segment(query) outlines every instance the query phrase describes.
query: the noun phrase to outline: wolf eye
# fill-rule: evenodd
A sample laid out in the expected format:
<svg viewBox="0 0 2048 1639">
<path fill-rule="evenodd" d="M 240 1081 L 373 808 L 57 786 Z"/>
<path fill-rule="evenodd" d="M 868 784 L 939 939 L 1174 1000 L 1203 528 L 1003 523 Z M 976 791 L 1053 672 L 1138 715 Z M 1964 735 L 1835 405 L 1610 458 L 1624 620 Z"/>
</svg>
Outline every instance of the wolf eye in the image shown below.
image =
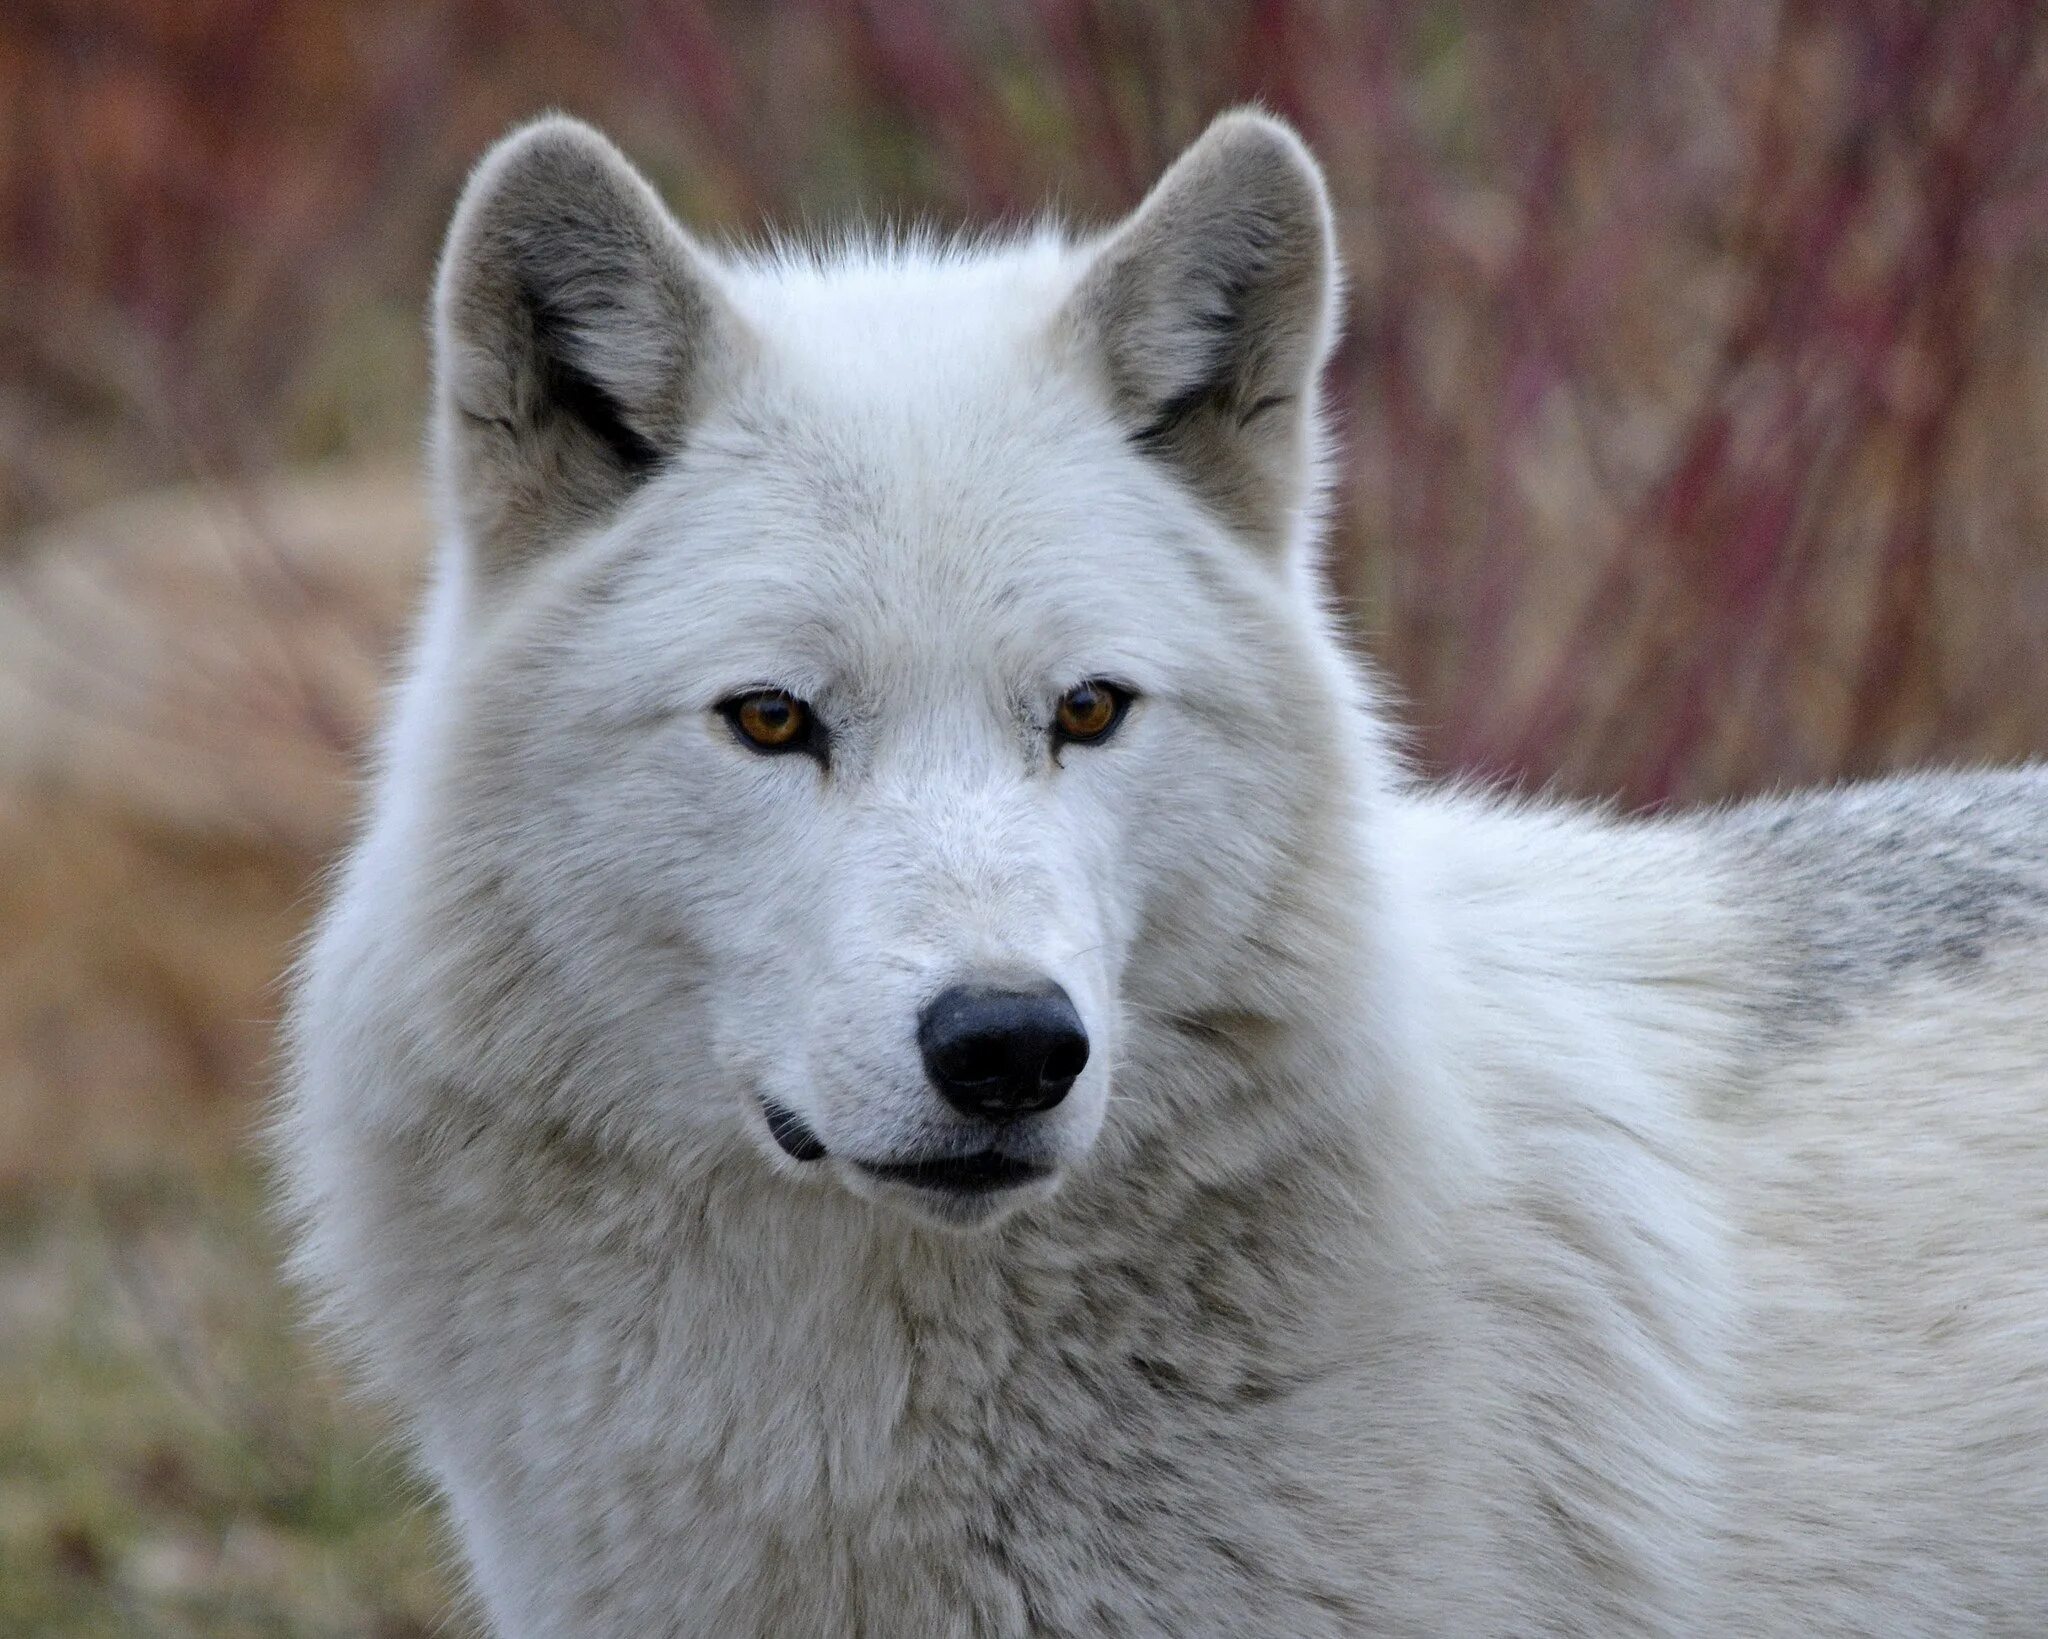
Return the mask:
<svg viewBox="0 0 2048 1639">
<path fill-rule="evenodd" d="M 783 690 L 754 690 L 726 700 L 718 708 L 742 740 L 752 748 L 765 753 L 779 753 L 812 749 L 815 737 L 813 716 L 807 704 Z"/>
<path fill-rule="evenodd" d="M 1062 743 L 1088 744 L 1105 740 L 1120 723 L 1133 697 L 1130 691 L 1100 678 L 1078 684 L 1059 699 L 1055 714 L 1056 737 Z"/>
</svg>

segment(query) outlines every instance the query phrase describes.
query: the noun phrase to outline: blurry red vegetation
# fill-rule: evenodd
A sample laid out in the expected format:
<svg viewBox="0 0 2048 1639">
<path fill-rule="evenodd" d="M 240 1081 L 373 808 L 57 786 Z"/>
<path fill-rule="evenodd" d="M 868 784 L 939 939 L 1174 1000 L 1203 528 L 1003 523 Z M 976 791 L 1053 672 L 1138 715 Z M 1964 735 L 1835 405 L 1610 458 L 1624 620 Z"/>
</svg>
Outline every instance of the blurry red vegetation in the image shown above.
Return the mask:
<svg viewBox="0 0 2048 1639">
<path fill-rule="evenodd" d="M 787 6 L 206 0 L 150 5 L 24 0 L 0 24 L 0 523 L 22 524 L 91 494 L 184 474 L 233 475 L 409 432 L 421 371 L 414 322 L 438 229 L 467 160 L 516 117 L 559 104 L 609 126 L 701 224 L 830 221 L 858 208 L 963 221 L 1059 203 L 1095 217 L 1120 209 L 1217 107 L 1255 96 L 1299 122 L 1329 165 L 1355 269 L 1352 336 L 1333 387 L 1350 435 L 1337 524 L 1339 580 L 1413 708 L 1427 759 L 1642 801 L 1734 791 L 1933 756 L 2007 756 L 2048 745 L 2042 246 L 2048 223 L 2047 25 L 2031 0 L 1596 3 L 1559 7 L 1263 0 L 1194 7 L 1045 0 L 980 9 L 922 0 L 803 0 Z M 407 315 L 402 341 L 361 326 L 363 309 Z"/>
</svg>

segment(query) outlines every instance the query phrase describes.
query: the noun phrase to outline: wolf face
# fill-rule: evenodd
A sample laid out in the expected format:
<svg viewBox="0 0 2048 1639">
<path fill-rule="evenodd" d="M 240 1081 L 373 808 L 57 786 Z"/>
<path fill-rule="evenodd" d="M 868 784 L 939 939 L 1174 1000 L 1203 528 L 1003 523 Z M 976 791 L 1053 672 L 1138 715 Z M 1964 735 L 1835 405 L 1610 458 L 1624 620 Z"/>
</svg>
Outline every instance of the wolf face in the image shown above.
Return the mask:
<svg viewBox="0 0 2048 1639">
<path fill-rule="evenodd" d="M 991 1223 L 1089 1161 L 1108 1120 L 1126 1145 L 1172 1142 L 1176 1111 L 1148 1105 L 1124 1071 L 1161 1020 L 1250 1005 L 1251 936 L 1299 886 L 1310 828 L 1344 779 L 1330 744 L 1360 734 L 1301 561 L 1314 493 L 1315 379 L 1331 336 L 1335 267 L 1321 179 L 1292 134 L 1257 115 L 1219 121 L 1121 229 L 1081 247 L 1047 234 L 991 251 L 909 245 L 719 261 L 694 244 L 601 136 L 563 119 L 528 128 L 485 160 L 459 209 L 437 294 L 438 462 L 455 545 L 435 626 L 454 705 L 436 753 L 435 900 L 469 938 L 467 1027 L 523 1079 L 548 1060 L 602 1061 L 604 1088 L 566 1118 L 618 1124 L 700 1154 L 749 1144 L 796 1185 L 825 1181 L 945 1224 Z"/>
</svg>

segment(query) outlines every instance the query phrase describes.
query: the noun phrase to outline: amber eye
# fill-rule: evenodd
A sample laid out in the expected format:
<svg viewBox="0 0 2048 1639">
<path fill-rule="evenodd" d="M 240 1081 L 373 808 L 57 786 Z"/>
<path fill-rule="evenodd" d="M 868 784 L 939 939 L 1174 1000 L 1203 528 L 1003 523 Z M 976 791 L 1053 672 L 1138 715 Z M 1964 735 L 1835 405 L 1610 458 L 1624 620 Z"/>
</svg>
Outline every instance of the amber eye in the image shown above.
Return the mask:
<svg viewBox="0 0 2048 1639">
<path fill-rule="evenodd" d="M 1054 720 L 1058 737 L 1064 743 L 1092 743 L 1104 739 L 1117 727 L 1132 697 L 1129 691 L 1097 678 L 1078 685 L 1060 698 Z"/>
<path fill-rule="evenodd" d="M 809 706 L 782 690 L 759 690 L 733 697 L 720 707 L 737 734 L 752 747 L 763 752 L 783 752 L 809 749 L 813 740 L 813 722 Z"/>
</svg>

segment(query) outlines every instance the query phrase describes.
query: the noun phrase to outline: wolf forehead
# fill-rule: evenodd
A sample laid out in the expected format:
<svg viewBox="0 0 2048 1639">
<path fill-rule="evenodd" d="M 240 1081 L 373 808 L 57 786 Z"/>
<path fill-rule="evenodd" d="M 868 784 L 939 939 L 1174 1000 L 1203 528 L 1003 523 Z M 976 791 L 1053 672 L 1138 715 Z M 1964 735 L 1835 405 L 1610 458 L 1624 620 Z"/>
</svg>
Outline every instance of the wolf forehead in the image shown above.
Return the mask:
<svg viewBox="0 0 2048 1639">
<path fill-rule="evenodd" d="M 1085 249 L 1065 227 L 1048 220 L 1006 237 L 989 234 L 949 237 L 929 228 L 903 231 L 854 225 L 828 238 L 805 243 L 772 238 L 761 246 L 705 255 L 719 285 L 770 357 L 778 376 L 822 403 L 873 403 L 913 410 L 925 404 L 930 391 L 1028 400 L 1034 376 L 1018 362 L 1057 362 L 1071 345 L 1060 315 L 1085 265 Z"/>
<path fill-rule="evenodd" d="M 1154 686 L 1175 666 L 1219 670 L 1224 658 L 1174 646 L 1174 614 L 1224 610 L 1232 627 L 1252 627 L 1275 590 L 1112 411 L 1058 332 L 1078 250 L 1049 231 L 1010 244 L 871 239 L 741 259 L 720 270 L 734 309 L 756 339 L 748 357 L 621 509 L 592 587 L 671 636 L 708 624 L 716 662 L 778 682 L 819 686 L 823 677 L 790 674 L 792 661 L 871 673 L 882 659 L 913 657 L 875 648 L 877 634 L 915 634 L 918 664 L 957 651 L 963 675 L 1112 672 Z"/>
<path fill-rule="evenodd" d="M 840 719 L 845 712 L 944 711 L 949 703 L 1042 723 L 1061 691 L 1099 677 L 1149 696 L 1193 701 L 1248 686 L 1231 636 L 1282 616 L 1257 610 L 1276 599 L 1257 585 L 1233 592 L 1226 563 L 1203 569 L 1209 547 L 1196 534 L 1119 532 L 1087 509 L 1049 506 L 1038 519 L 1001 515 L 971 477 L 954 475 L 938 495 L 904 496 L 875 472 L 835 470 L 804 458 L 802 437 L 758 458 L 711 449 L 679 459 L 672 480 L 655 479 L 571 586 L 565 605 L 610 675 L 629 665 L 649 674 L 635 685 L 671 704 L 705 705 L 745 687 L 785 688 Z M 686 498 L 702 482 L 701 505 Z"/>
<path fill-rule="evenodd" d="M 785 336 L 763 339 L 768 357 L 733 381 L 652 477 L 669 517 L 715 511 L 726 549 L 792 530 L 851 551 L 878 542 L 930 551 L 940 563 L 977 556 L 976 567 L 1000 572 L 1007 553 L 1038 545 L 1080 560 L 1093 541 L 1140 535 L 1195 546 L 1201 524 L 1085 389 L 1057 368 L 1042 368 L 1020 386 L 1005 355 L 1029 350 L 1029 339 L 963 340 L 965 359 L 906 352 L 894 359 L 886 332 L 877 326 L 830 363 L 799 359 Z M 965 336 L 980 334 L 964 319 Z"/>
<path fill-rule="evenodd" d="M 1119 419 L 1063 310 L 1085 265 L 1085 249 L 1049 225 L 1013 241 L 862 234 L 815 246 L 782 246 L 720 259 L 714 267 L 748 343 L 675 448 L 662 452 L 671 502 L 687 505 L 717 486 L 752 509 L 755 522 L 820 535 L 852 554 L 841 561 L 858 571 L 860 548 L 873 543 L 916 548 L 993 573 L 989 594 L 1005 600 L 1029 583 L 1002 571 L 1007 555 L 1039 546 L 1080 555 L 1101 539 L 1144 537 L 1198 552 L 1205 522 L 1167 471 L 1145 458 L 1139 430 Z M 969 582 L 956 575 L 946 589 L 957 595 Z"/>
</svg>

